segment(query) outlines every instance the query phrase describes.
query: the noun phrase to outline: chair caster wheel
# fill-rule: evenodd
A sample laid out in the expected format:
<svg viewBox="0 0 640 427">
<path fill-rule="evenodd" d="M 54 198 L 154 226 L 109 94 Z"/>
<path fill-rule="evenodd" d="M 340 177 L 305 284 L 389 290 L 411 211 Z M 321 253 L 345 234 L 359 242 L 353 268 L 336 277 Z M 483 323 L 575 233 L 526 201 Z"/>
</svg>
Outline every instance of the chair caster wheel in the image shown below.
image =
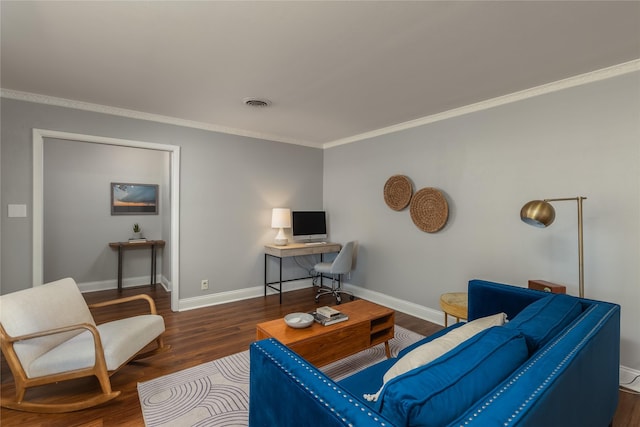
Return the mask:
<svg viewBox="0 0 640 427">
<path fill-rule="evenodd" d="M 316 304 L 319 303 L 319 298 L 317 297 L 316 296 L 315 301 Z"/>
<path fill-rule="evenodd" d="M 351 295 L 353 296 L 350 296 L 350 300 L 353 301 L 355 300 L 355 296 Z"/>
</svg>

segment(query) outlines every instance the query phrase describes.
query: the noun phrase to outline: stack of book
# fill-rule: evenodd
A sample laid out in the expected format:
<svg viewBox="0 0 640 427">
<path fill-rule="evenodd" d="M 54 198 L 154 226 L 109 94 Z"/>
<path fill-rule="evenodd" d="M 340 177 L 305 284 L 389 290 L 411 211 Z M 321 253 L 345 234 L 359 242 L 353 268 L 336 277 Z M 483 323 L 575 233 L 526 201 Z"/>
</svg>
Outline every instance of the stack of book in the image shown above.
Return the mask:
<svg viewBox="0 0 640 427">
<path fill-rule="evenodd" d="M 348 320 L 350 318 L 345 314 L 328 306 L 324 306 L 317 309 L 315 312 L 311 313 L 313 316 L 315 321 L 325 326 L 331 325 L 337 323 Z"/>
</svg>

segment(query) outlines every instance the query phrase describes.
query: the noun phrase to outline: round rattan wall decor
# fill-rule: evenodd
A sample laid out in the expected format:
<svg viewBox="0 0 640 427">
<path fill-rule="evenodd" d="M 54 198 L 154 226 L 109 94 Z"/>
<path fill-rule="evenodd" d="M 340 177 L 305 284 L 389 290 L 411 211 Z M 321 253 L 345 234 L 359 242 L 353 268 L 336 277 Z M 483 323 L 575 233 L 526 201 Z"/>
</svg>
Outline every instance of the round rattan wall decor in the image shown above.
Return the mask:
<svg viewBox="0 0 640 427">
<path fill-rule="evenodd" d="M 384 188 L 384 199 L 386 204 L 393 210 L 399 211 L 408 206 L 412 198 L 413 188 L 412 184 L 408 177 L 404 175 L 392 175 L 386 182 Z"/>
<path fill-rule="evenodd" d="M 416 192 L 411 199 L 410 210 L 411 217 L 414 223 L 420 230 L 431 233 L 436 232 L 443 228 L 447 221 L 448 217 L 448 204 L 441 192 L 434 188 L 428 187 Z"/>
</svg>

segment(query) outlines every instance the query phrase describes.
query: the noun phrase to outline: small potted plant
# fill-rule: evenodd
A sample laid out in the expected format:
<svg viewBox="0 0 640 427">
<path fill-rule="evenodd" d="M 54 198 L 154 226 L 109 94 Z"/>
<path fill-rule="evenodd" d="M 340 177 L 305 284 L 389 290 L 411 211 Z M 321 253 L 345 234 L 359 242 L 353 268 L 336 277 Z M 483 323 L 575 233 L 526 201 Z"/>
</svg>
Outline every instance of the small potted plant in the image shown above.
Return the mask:
<svg viewBox="0 0 640 427">
<path fill-rule="evenodd" d="M 140 227 L 138 223 L 135 223 L 133 226 L 133 239 L 141 239 L 142 237 L 141 227 Z"/>
</svg>

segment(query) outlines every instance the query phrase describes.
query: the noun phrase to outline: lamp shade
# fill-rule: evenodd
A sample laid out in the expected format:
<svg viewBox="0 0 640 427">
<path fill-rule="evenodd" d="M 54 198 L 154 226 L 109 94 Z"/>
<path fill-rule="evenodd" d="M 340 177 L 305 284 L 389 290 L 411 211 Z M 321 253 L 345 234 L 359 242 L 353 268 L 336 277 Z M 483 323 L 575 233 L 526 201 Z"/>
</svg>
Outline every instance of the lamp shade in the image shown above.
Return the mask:
<svg viewBox="0 0 640 427">
<path fill-rule="evenodd" d="M 552 224 L 555 218 L 555 211 L 552 205 L 546 201 L 540 200 L 534 200 L 525 204 L 522 208 L 520 214 L 521 220 L 530 225 L 541 228 L 544 228 Z"/>
<path fill-rule="evenodd" d="M 286 208 L 274 208 L 272 211 L 272 219 L 271 228 L 291 228 L 291 216 L 290 209 Z"/>
</svg>

